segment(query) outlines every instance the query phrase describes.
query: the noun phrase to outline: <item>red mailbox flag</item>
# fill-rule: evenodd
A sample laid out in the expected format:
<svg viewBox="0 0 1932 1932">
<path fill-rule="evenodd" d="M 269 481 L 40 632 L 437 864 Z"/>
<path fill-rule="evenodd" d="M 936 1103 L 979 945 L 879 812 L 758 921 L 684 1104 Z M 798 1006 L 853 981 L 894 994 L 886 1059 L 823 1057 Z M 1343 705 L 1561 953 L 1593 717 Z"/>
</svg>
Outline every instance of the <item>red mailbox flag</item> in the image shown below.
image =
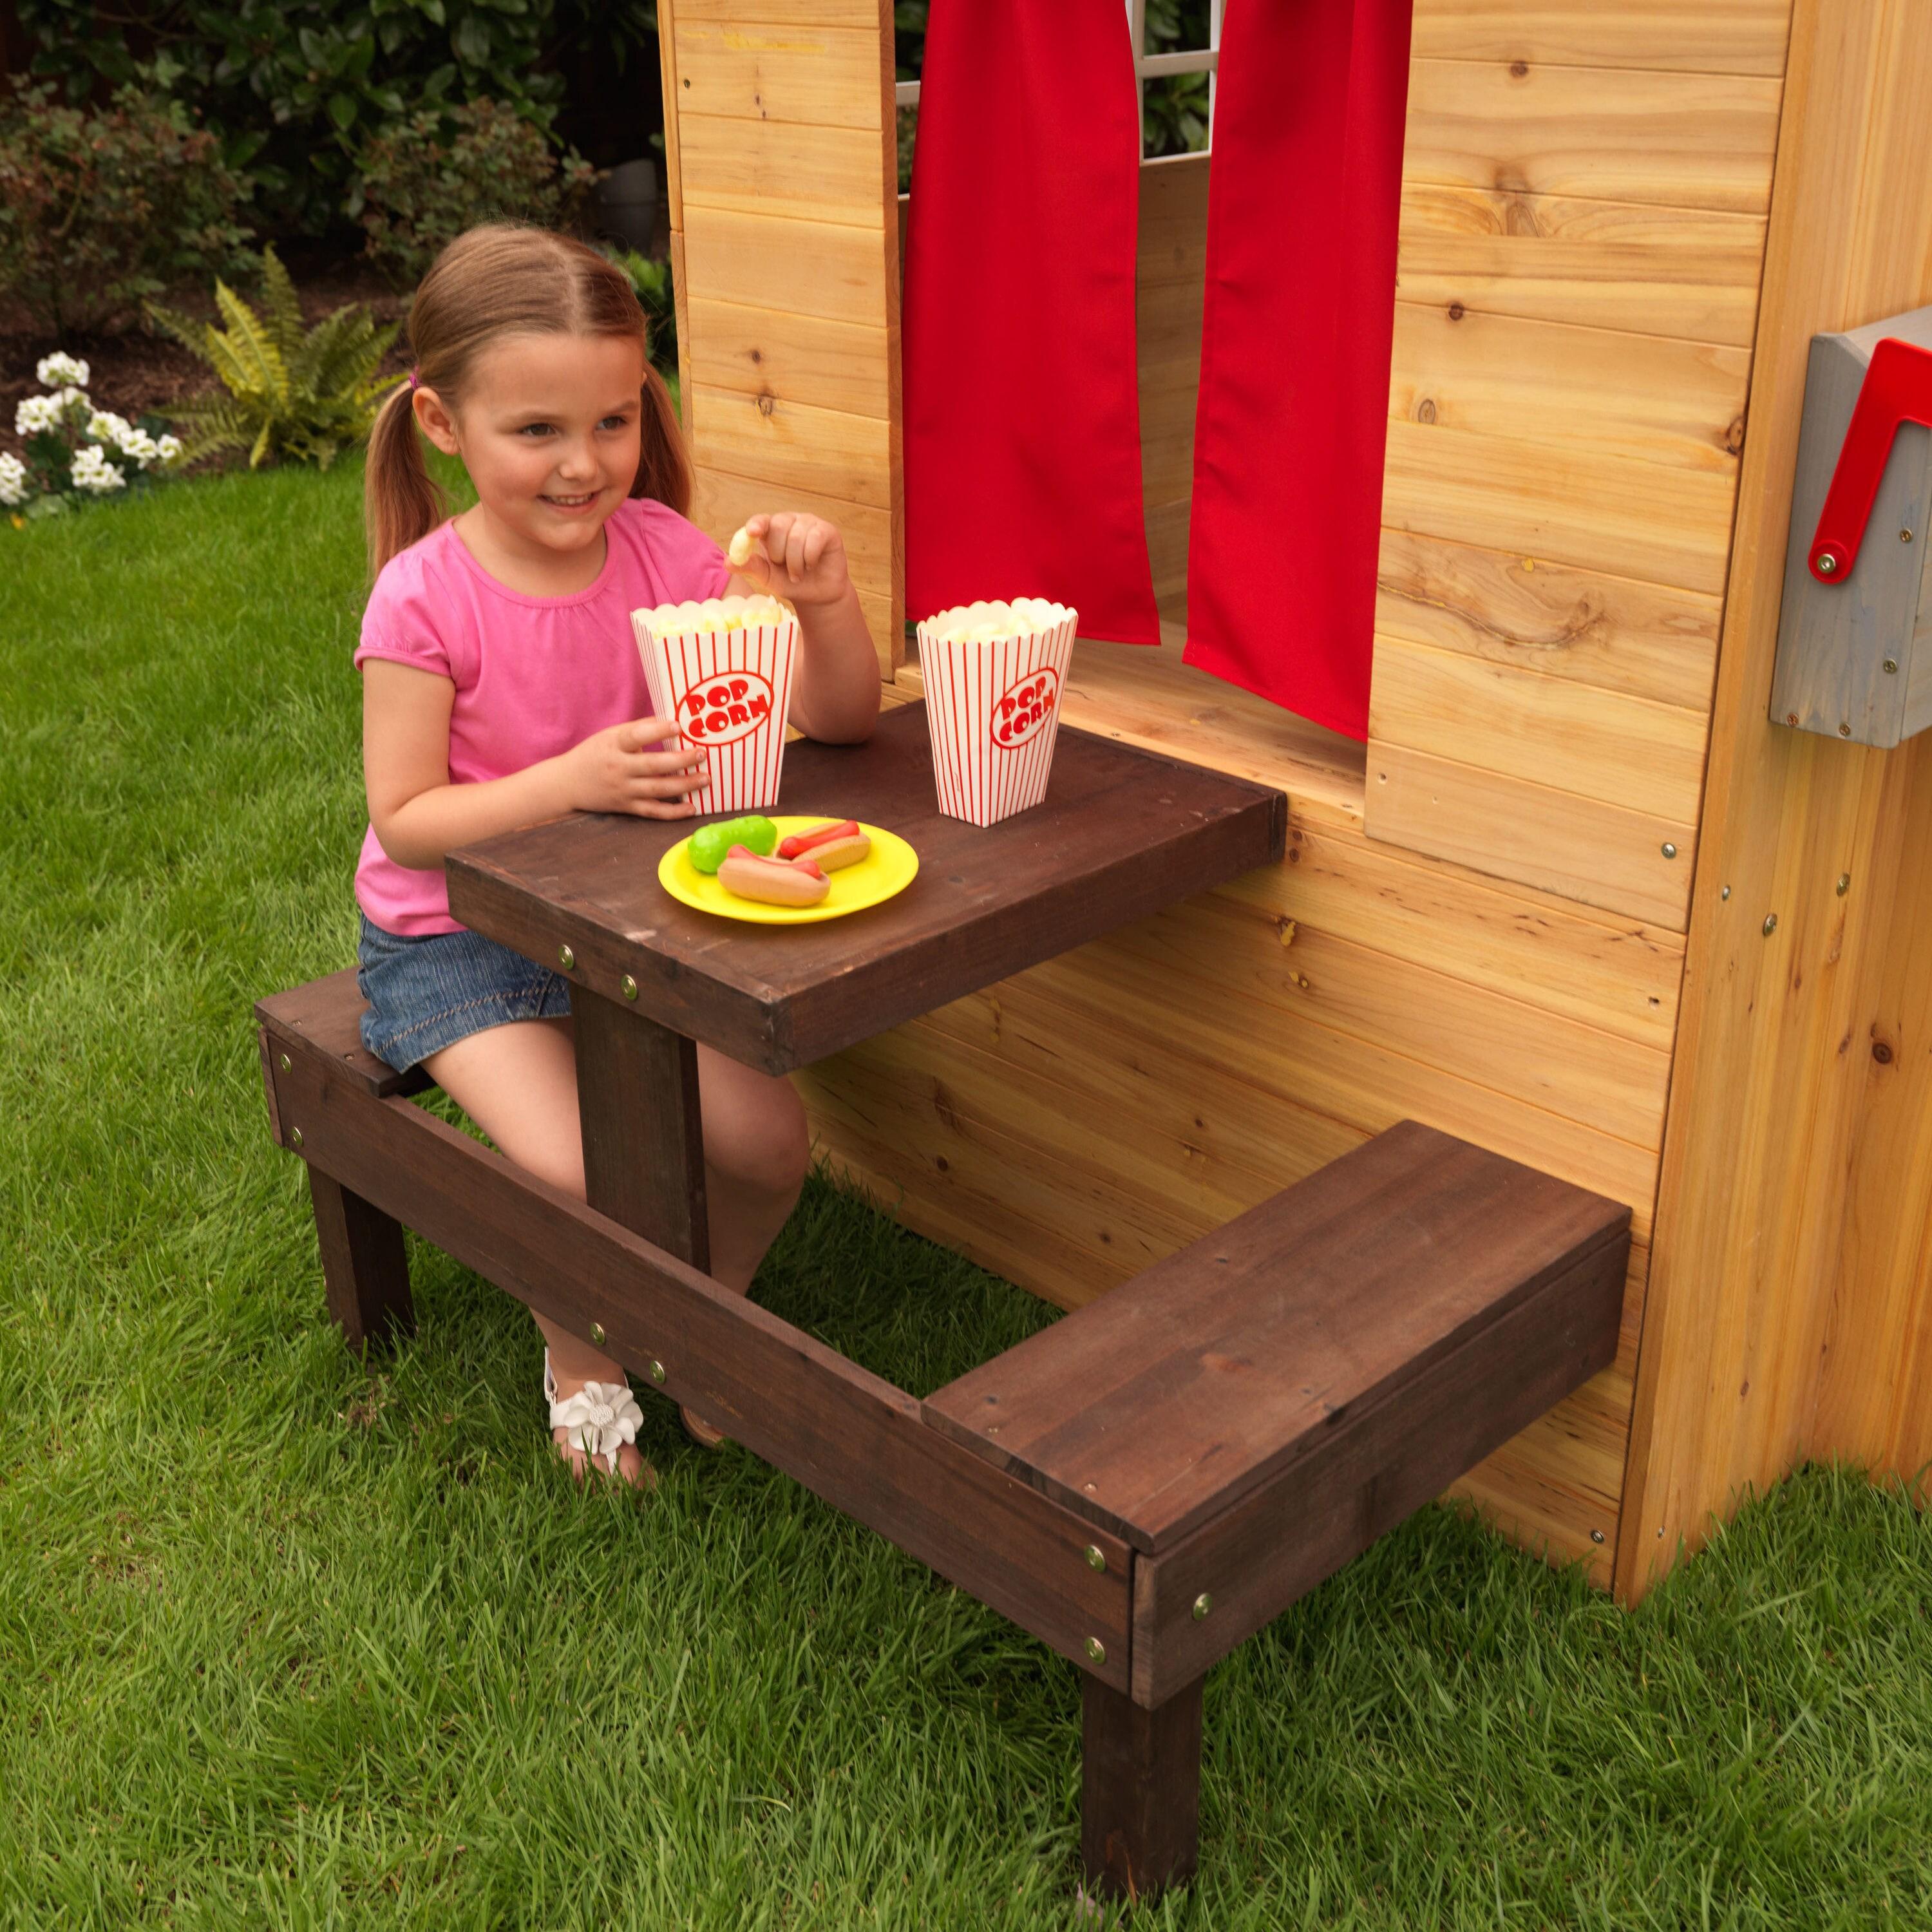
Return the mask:
<svg viewBox="0 0 1932 1932">
<path fill-rule="evenodd" d="M 1206 287 L 1189 562 L 1189 661 L 1329 727 L 1366 736 L 1408 69 L 1411 0 L 1238 0 L 1228 7 L 1219 69 L 1209 187 Z"/>
<path fill-rule="evenodd" d="M 1078 608 L 1082 635 L 1135 643 L 1157 643 L 1158 622 L 1144 536 L 1136 358 L 1135 296 L 1140 136 L 1128 21 L 1118 0 L 932 0 L 925 50 L 902 319 L 908 611 L 914 619 L 973 599 L 1047 596 Z"/>
</svg>

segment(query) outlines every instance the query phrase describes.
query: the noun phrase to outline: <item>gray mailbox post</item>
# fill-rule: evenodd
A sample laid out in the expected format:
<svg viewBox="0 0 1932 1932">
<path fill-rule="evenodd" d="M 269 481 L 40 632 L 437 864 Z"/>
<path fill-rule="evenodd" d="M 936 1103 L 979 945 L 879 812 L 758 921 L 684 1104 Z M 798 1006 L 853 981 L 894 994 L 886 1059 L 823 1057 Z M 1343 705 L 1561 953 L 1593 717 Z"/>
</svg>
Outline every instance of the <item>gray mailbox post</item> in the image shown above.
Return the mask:
<svg viewBox="0 0 1932 1932">
<path fill-rule="evenodd" d="M 1774 722 L 1868 745 L 1891 747 L 1932 723 L 1932 430 L 1923 426 L 1932 409 L 1932 308 L 1929 307 L 1841 334 L 1819 334 L 1811 342 L 1786 563 L 1783 604 L 1770 714 Z M 1870 509 L 1861 524 L 1856 512 L 1868 500 Z"/>
</svg>

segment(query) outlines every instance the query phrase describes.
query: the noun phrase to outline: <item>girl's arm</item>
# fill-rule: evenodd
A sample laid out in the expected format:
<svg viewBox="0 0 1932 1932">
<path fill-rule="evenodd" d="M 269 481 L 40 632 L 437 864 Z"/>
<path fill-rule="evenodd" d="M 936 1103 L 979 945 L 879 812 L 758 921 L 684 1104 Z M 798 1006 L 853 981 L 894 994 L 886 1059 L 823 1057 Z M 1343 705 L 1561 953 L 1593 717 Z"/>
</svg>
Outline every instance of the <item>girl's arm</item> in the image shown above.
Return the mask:
<svg viewBox="0 0 1932 1932">
<path fill-rule="evenodd" d="M 662 753 L 646 748 L 676 734 L 672 722 L 652 717 L 595 733 L 568 752 L 500 779 L 476 783 L 452 783 L 448 773 L 449 722 L 455 687 L 446 676 L 390 660 L 370 658 L 364 663 L 364 764 L 370 820 L 384 852 L 398 865 L 421 871 L 440 868 L 449 851 L 493 836 L 582 809 L 663 818 L 689 817 L 697 808 L 688 795 L 705 780 L 688 776 L 706 754 L 698 747 Z"/>
<path fill-rule="evenodd" d="M 798 610 L 802 647 L 794 670 L 789 722 L 809 737 L 827 742 L 856 742 L 870 737 L 881 703 L 879 660 L 849 575 L 842 539 L 835 526 L 803 512 L 754 516 L 744 527 L 753 544 L 750 557 L 729 588 L 742 594 L 776 594 L 787 598 Z"/>
</svg>

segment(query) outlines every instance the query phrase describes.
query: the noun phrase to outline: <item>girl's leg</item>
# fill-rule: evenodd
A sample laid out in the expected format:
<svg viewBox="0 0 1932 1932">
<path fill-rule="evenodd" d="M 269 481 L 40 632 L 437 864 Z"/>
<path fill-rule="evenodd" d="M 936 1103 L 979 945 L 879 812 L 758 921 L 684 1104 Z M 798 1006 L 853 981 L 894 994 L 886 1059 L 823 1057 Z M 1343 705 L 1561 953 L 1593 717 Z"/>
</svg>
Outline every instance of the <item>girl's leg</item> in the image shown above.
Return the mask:
<svg viewBox="0 0 1932 1932">
<path fill-rule="evenodd" d="M 760 1073 L 700 1046 L 698 1053 L 712 1275 L 723 1285 L 742 1294 L 796 1201 L 808 1161 L 809 1146 L 802 1106 L 788 1081 Z M 507 1157 L 580 1199 L 585 1192 L 573 1048 L 568 1020 L 539 1020 L 508 1024 L 467 1036 L 426 1060 L 425 1070 L 472 1118 Z M 568 1396 L 590 1381 L 621 1381 L 622 1368 L 579 1336 L 538 1316 L 561 1396 Z M 631 1459 L 643 1472 L 642 1459 L 627 1447 L 620 1457 L 620 1473 Z"/>
</svg>

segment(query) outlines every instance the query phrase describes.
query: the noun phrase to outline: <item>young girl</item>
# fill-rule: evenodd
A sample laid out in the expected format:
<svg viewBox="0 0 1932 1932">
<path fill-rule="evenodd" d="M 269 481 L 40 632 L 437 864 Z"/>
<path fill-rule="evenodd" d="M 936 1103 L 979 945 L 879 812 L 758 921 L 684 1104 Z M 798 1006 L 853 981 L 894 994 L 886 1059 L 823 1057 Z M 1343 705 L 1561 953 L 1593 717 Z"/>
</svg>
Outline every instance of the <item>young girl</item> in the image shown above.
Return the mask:
<svg viewBox="0 0 1932 1932">
<path fill-rule="evenodd" d="M 877 661 L 834 527 L 808 514 L 753 517 L 752 556 L 741 578 L 686 518 L 691 472 L 668 394 L 646 358 L 645 322 L 628 278 L 595 250 L 545 231 L 496 224 L 472 230 L 446 248 L 417 290 L 408 322 L 416 368 L 379 415 L 368 454 L 366 514 L 376 579 L 354 661 L 363 675 L 364 772 L 370 820 L 356 877 L 364 1044 L 398 1070 L 420 1063 L 512 1160 L 581 1197 L 584 1186 L 566 981 L 450 918 L 442 862 L 450 850 L 577 809 L 678 819 L 703 810 L 702 759 L 651 706 L 628 612 L 662 603 L 778 589 L 796 607 L 801 632 L 790 721 L 812 737 L 845 742 L 869 736 L 880 702 Z M 712 1274 L 741 1294 L 796 1198 L 808 1155 L 802 1108 L 792 1088 L 699 1046 Z M 618 1364 L 539 1315 L 554 1436 L 573 1467 L 605 1466 L 635 1484 L 653 1480 L 632 1442 L 640 1416 Z M 425 468 L 418 434 L 464 462 L 479 500 L 454 519 Z M 719 1438 L 687 1410 L 686 1424 L 701 1441 Z"/>
</svg>

